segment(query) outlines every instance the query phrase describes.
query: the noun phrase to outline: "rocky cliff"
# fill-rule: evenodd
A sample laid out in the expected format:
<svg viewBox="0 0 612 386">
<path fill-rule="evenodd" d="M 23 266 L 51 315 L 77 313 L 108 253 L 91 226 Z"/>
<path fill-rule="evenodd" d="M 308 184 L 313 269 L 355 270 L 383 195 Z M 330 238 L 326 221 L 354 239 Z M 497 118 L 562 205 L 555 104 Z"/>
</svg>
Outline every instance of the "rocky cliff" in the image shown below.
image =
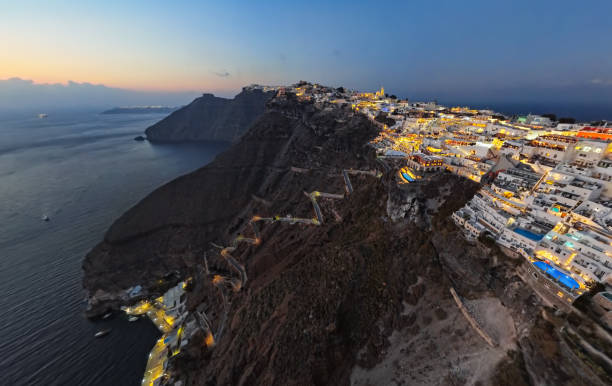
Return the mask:
<svg viewBox="0 0 612 386">
<path fill-rule="evenodd" d="M 125 301 L 120 294 L 127 288 L 140 283 L 148 296 L 155 296 L 176 277 L 194 277 L 195 284 L 188 294 L 188 309 L 206 311 L 214 331 L 225 330 L 211 348 L 205 344 L 205 335 L 197 333 L 169 363 L 166 373 L 188 385 L 334 385 L 409 384 L 434 385 L 492 384 L 501 385 L 542 384 L 603 384 L 593 370 L 576 358 L 546 314 L 546 308 L 516 274 L 517 262 L 480 243 L 469 244 L 448 218 L 452 212 L 463 206 L 479 187 L 471 181 L 444 172 L 405 186 L 397 186 L 394 174 L 350 174 L 353 190 L 349 195 L 342 170 L 384 171 L 367 142 L 377 134 L 377 127 L 360 114 L 332 105 L 316 105 L 289 94 L 269 100 L 266 111 L 238 142 L 205 167 L 159 188 L 122 216 L 108 231 L 103 241 L 86 256 L 84 285 L 98 314 Z M 228 264 L 211 243 L 228 246 L 238 233 L 255 238 L 248 221 L 254 217 L 313 218 L 313 206 L 304 193 L 316 191 L 343 196 L 339 199 L 318 197 L 323 222 L 320 226 L 295 221 L 260 223 L 258 244 L 239 243 L 231 254 L 245 267 L 249 282 L 237 292 L 227 291 L 222 301 L 212 281 L 216 275 L 230 275 Z M 462 309 L 473 316 L 470 324 L 451 295 L 451 287 L 460 296 Z M 476 323 L 495 343 L 491 346 L 471 324 Z"/>
<path fill-rule="evenodd" d="M 270 91 L 266 92 L 260 89 L 250 89 L 246 88 L 232 99 L 217 97 L 211 94 L 204 94 L 188 105 L 174 112 L 159 122 L 146 129 L 147 138 L 153 142 L 217 141 L 235 142 L 264 111 L 265 105 L 274 93 Z"/>
</svg>

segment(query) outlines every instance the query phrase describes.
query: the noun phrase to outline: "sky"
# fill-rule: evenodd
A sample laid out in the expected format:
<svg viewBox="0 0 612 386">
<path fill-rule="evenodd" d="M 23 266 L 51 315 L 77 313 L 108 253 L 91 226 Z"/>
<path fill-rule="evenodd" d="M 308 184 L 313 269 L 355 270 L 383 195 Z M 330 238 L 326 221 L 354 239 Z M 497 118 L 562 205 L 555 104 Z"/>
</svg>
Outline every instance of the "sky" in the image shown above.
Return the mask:
<svg viewBox="0 0 612 386">
<path fill-rule="evenodd" d="M 389 92 L 410 98 L 432 98 L 470 103 L 524 103 L 543 102 L 612 105 L 612 0 L 571 1 L 524 0 L 502 1 L 325 1 L 154 1 L 56 1 L 0 0 L 0 79 L 19 78 L 32 81 L 36 84 L 69 82 L 99 84 L 114 88 L 165 93 L 210 92 L 229 97 L 248 84 L 290 84 L 302 79 L 330 85 L 370 91 L 384 85 Z"/>
</svg>

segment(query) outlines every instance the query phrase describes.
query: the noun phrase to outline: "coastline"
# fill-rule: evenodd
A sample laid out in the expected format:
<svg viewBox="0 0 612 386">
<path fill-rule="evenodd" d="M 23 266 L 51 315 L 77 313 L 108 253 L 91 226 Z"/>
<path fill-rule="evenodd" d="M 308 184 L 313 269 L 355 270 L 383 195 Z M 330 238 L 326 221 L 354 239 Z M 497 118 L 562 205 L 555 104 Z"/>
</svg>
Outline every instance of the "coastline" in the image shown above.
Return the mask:
<svg viewBox="0 0 612 386">
<path fill-rule="evenodd" d="M 85 308 L 81 265 L 84 254 L 101 239 L 105 231 L 119 215 L 159 185 L 208 163 L 220 149 L 208 144 L 155 146 L 133 141 L 133 135 L 160 117 L 146 116 L 100 116 L 97 110 L 50 112 L 47 120 L 26 115 L 0 117 L 0 171 L 1 179 L 0 198 L 12 204 L 0 207 L 0 216 L 7 220 L 0 225 L 0 250 L 2 257 L 2 289 L 6 296 L 0 315 L 3 322 L 0 328 L 4 337 L 0 349 L 5 355 L 2 360 L 5 382 L 17 385 L 28 384 L 78 383 L 90 385 L 139 381 L 146 364 L 146 355 L 159 333 L 149 322 L 126 323 L 121 318 L 90 321 L 82 316 Z M 97 330 L 111 328 L 113 332 L 101 339 L 94 339 Z M 42 215 L 47 215 L 50 221 L 41 221 Z"/>
</svg>

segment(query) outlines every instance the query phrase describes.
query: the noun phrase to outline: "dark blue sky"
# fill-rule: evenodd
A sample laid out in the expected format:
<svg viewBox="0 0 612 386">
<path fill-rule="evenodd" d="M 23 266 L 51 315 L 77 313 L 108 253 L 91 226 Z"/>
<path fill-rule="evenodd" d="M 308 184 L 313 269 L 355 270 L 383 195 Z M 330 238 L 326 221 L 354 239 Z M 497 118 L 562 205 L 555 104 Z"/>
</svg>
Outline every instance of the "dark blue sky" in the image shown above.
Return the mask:
<svg viewBox="0 0 612 386">
<path fill-rule="evenodd" d="M 537 102 L 612 106 L 612 0 L 571 1 L 525 0 L 499 1 L 264 1 L 160 1 L 52 2 L 24 0 L 3 6 L 4 20 L 0 25 L 0 52 L 6 54 L 0 67 L 0 79 L 19 77 L 40 82 L 89 82 L 130 89 L 176 91 L 211 91 L 229 96 L 248 83 L 287 84 L 301 79 L 368 90 L 384 85 L 390 92 L 413 98 L 431 98 L 468 103 L 528 103 Z"/>
</svg>

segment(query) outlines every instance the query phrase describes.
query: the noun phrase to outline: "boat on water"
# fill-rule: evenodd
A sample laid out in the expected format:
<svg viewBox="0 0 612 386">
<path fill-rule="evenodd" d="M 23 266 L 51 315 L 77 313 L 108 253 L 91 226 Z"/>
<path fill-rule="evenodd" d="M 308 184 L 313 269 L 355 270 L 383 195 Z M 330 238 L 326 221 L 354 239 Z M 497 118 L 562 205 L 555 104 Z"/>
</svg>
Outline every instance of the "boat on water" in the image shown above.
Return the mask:
<svg viewBox="0 0 612 386">
<path fill-rule="evenodd" d="M 110 327 L 109 329 L 103 329 L 95 333 L 94 337 L 96 338 L 100 338 L 105 336 L 111 332 L 111 331 Z"/>
<path fill-rule="evenodd" d="M 48 114 L 44 113 L 40 113 L 39 115 L 38 113 L 38 118 L 41 119 L 47 118 L 48 116 Z"/>
<path fill-rule="evenodd" d="M 137 321 L 139 318 L 136 316 L 130 316 L 129 318 L 128 316 L 128 321 L 131 322 Z"/>
<path fill-rule="evenodd" d="M 105 314 L 102 316 L 102 319 L 108 319 L 111 315 L 112 317 L 112 313 L 110 312 Z"/>
<path fill-rule="evenodd" d="M 46 215 L 44 215 L 41 217 L 42 221 L 48 221 L 51 219 Z"/>
</svg>

